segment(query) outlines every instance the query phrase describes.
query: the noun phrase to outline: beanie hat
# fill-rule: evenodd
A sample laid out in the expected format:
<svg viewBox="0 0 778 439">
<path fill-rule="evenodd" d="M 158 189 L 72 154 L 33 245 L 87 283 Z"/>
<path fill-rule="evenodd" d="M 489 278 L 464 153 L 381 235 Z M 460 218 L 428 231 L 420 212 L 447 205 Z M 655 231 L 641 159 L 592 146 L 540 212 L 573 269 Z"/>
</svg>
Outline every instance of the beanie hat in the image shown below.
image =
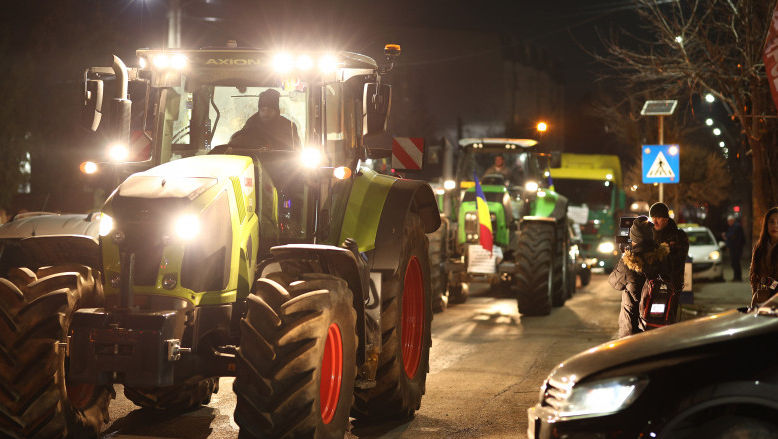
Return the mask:
<svg viewBox="0 0 778 439">
<path fill-rule="evenodd" d="M 260 94 L 259 97 L 258 107 L 269 107 L 274 109 L 279 110 L 279 105 L 280 93 L 276 90 L 272 89 L 268 89 Z"/>
<path fill-rule="evenodd" d="M 649 212 L 649 216 L 653 218 L 669 218 L 669 209 L 667 205 L 661 202 L 657 202 L 651 206 Z"/>
<path fill-rule="evenodd" d="M 629 232 L 629 236 L 634 246 L 642 246 L 652 241 L 653 241 L 653 224 L 644 216 L 640 216 L 634 220 Z"/>
</svg>

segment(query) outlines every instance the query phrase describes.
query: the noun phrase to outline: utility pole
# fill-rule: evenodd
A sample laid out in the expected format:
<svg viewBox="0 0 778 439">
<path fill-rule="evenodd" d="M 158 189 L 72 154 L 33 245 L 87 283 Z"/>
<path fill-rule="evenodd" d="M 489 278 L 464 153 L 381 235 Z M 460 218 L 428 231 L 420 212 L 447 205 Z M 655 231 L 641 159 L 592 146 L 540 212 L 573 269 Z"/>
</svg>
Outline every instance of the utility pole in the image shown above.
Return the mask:
<svg viewBox="0 0 778 439">
<path fill-rule="evenodd" d="M 181 4 L 181 0 L 168 0 L 168 32 L 167 47 L 168 49 L 177 48 L 181 48 L 181 19 L 182 15 Z"/>
<path fill-rule="evenodd" d="M 663 131 L 663 123 L 664 115 L 658 115 L 658 136 L 659 144 L 662 145 L 664 144 Z M 659 183 L 659 203 L 663 203 L 663 183 Z"/>
</svg>

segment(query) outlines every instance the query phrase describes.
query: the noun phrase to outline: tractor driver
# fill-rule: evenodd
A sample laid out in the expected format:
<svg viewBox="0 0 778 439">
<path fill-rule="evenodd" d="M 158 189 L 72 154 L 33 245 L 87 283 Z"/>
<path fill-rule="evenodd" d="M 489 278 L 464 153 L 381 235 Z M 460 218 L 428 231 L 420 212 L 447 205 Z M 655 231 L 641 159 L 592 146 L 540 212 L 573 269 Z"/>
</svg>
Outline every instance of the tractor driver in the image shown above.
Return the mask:
<svg viewBox="0 0 778 439">
<path fill-rule="evenodd" d="M 259 95 L 258 106 L 258 111 L 248 119 L 242 129 L 234 133 L 230 139 L 229 144 L 241 144 L 247 146 L 268 146 L 279 149 L 292 149 L 299 148 L 300 142 L 296 124 L 281 115 L 279 105 L 280 93 L 273 89 L 267 89 Z"/>
<path fill-rule="evenodd" d="M 512 170 L 506 165 L 505 160 L 502 154 L 499 154 L 494 157 L 494 164 L 485 171 L 484 176 L 491 174 L 500 174 L 507 180 L 512 174 Z"/>
</svg>

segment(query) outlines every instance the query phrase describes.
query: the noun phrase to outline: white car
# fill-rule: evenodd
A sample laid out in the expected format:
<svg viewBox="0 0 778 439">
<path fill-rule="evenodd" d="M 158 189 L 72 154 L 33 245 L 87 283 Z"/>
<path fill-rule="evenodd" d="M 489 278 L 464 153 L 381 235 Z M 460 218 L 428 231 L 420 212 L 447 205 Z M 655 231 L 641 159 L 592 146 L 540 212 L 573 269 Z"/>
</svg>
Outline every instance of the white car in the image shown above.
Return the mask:
<svg viewBox="0 0 778 439">
<path fill-rule="evenodd" d="M 687 235 L 689 242 L 689 254 L 692 258 L 692 275 L 693 279 L 709 279 L 719 281 L 723 281 L 722 250 L 720 244 L 716 240 L 712 232 L 706 227 L 695 224 L 679 224 L 679 226 Z"/>
</svg>

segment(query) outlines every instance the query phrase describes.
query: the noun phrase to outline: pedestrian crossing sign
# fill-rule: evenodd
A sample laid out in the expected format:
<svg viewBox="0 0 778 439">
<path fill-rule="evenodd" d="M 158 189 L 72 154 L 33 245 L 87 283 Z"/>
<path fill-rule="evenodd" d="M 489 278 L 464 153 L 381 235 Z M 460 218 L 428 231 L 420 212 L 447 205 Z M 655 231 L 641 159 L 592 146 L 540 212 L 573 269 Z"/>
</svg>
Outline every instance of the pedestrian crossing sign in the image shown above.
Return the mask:
<svg viewBox="0 0 778 439">
<path fill-rule="evenodd" d="M 642 145 L 642 179 L 643 183 L 679 183 L 679 161 L 680 147 L 676 144 L 670 145 Z"/>
</svg>

